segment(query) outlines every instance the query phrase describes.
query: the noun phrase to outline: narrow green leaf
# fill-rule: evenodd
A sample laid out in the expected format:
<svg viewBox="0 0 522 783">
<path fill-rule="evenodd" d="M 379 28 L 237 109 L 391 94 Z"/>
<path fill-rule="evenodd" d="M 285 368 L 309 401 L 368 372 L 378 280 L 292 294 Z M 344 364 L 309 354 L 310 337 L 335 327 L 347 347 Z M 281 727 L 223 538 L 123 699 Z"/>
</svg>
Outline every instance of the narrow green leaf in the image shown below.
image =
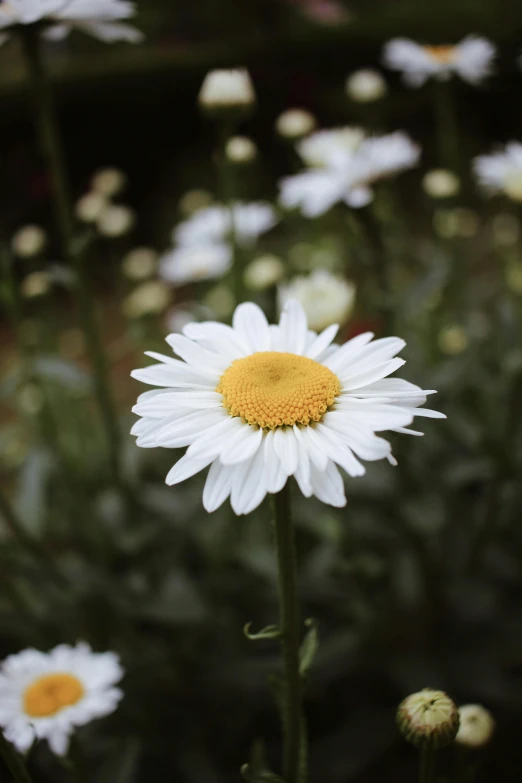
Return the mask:
<svg viewBox="0 0 522 783">
<path fill-rule="evenodd" d="M 319 636 L 316 622 L 313 618 L 309 618 L 304 622 L 308 629 L 300 649 L 300 663 L 299 670 L 302 677 L 306 677 L 309 670 L 312 664 L 318 649 L 319 643 Z"/>
<path fill-rule="evenodd" d="M 250 629 L 253 623 L 249 622 L 244 626 L 243 631 L 246 638 L 252 641 L 262 640 L 269 639 L 275 639 L 281 637 L 281 631 L 277 625 L 271 625 L 267 626 L 256 633 L 250 633 Z"/>
</svg>

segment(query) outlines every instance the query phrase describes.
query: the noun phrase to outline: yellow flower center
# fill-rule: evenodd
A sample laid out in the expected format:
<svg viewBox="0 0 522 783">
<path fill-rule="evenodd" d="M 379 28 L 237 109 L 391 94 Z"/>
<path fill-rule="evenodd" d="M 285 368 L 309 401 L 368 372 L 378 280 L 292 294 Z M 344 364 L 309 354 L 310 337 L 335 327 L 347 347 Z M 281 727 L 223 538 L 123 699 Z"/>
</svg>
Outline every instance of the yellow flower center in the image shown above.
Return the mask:
<svg viewBox="0 0 522 783">
<path fill-rule="evenodd" d="M 66 673 L 55 673 L 43 676 L 28 686 L 23 695 L 24 712 L 31 717 L 48 717 L 54 715 L 62 709 L 75 704 L 84 696 L 83 684 L 74 676 Z"/>
<path fill-rule="evenodd" d="M 438 62 L 444 64 L 450 64 L 454 60 L 456 52 L 456 47 L 449 45 L 438 45 L 436 46 L 426 46 L 425 51 L 434 59 Z"/>
<path fill-rule="evenodd" d="M 341 388 L 339 378 L 326 367 L 308 358 L 289 353 L 271 352 L 259 352 L 233 362 L 221 377 L 216 390 L 222 394 L 224 407 L 235 417 L 240 416 L 250 424 L 269 429 L 297 424 L 307 425 L 312 421 L 319 421 L 333 403 Z"/>
</svg>

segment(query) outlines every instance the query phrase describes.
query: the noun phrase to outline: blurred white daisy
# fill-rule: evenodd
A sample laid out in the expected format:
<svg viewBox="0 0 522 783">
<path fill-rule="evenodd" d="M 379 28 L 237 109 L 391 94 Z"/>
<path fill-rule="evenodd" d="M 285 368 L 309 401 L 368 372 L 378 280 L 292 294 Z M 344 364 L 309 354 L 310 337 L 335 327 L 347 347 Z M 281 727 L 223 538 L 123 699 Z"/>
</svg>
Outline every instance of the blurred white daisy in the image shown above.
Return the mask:
<svg viewBox="0 0 522 783">
<path fill-rule="evenodd" d="M 43 35 L 52 40 L 59 40 L 67 36 L 72 29 L 77 29 L 89 34 L 105 42 L 112 42 L 120 40 L 136 43 L 143 39 L 141 32 L 132 26 L 121 21 L 132 17 L 135 12 L 134 3 L 123 0 L 9 0 L 0 3 L 0 31 L 6 31 L 14 26 L 46 22 L 47 26 L 43 28 Z M 0 32 L 0 45 L 9 37 Z"/>
<path fill-rule="evenodd" d="M 231 241 L 232 229 L 238 246 L 245 247 L 253 245 L 259 236 L 272 228 L 277 223 L 277 216 L 270 204 L 262 202 L 238 203 L 231 208 L 219 205 L 208 207 L 197 211 L 189 218 L 178 225 L 173 233 L 174 248 L 163 256 L 160 263 L 160 276 L 175 285 L 182 285 L 188 282 L 220 277 L 228 272 L 231 266 L 233 253 Z"/>
<path fill-rule="evenodd" d="M 347 95 L 356 102 L 365 103 L 373 102 L 383 97 L 387 91 L 386 81 L 378 71 L 371 69 L 362 69 L 353 73 L 347 78 L 345 87 Z"/>
<path fill-rule="evenodd" d="M 313 131 L 317 124 L 315 117 L 309 111 L 302 109 L 296 108 L 286 110 L 280 114 L 276 121 L 276 130 L 281 137 L 292 140 L 301 138 L 309 134 Z"/>
<path fill-rule="evenodd" d="M 318 335 L 309 329 L 303 308 L 294 300 L 285 304 L 278 327 L 269 325 L 262 310 L 250 302 L 236 307 L 231 327 L 217 322 L 192 323 L 184 327 L 183 334 L 168 335 L 167 341 L 179 359 L 148 351 L 148 355 L 160 363 L 132 372 L 134 379 L 159 388 L 142 394 L 133 410 L 140 418 L 132 429 L 139 447 L 188 448 L 186 453 L 171 469 L 165 481 L 173 486 L 210 466 L 203 494 L 203 506 L 211 513 L 229 497 L 235 514 L 247 514 L 259 506 L 266 494 L 279 492 L 293 474 L 304 496 L 314 496 L 335 507 L 345 506 L 344 483 L 337 464 L 351 476 L 360 476 L 366 471 L 360 460 L 377 460 L 385 458 L 394 463 L 389 443 L 374 433 L 384 430 L 406 432 L 415 415 L 444 418 L 443 414 L 420 408 L 429 393 L 403 380 L 387 378 L 405 363 L 395 356 L 406 344 L 395 336 L 371 342 L 372 333 L 362 334 L 342 346 L 332 345 L 338 326 L 332 325 Z"/>
<path fill-rule="evenodd" d="M 26 752 L 36 739 L 46 739 L 55 755 L 63 756 L 67 753 L 70 737 L 76 727 L 84 725 L 94 719 L 108 715 L 114 711 L 123 695 L 122 691 L 115 687 L 123 675 L 118 656 L 112 652 L 94 653 L 88 644 L 80 643 L 73 647 L 62 643 L 47 654 L 31 648 L 7 657 L 0 667 L 0 725 L 3 729 L 5 737 L 21 752 Z"/>
<path fill-rule="evenodd" d="M 341 129 L 337 131 L 323 131 L 304 140 L 299 146 L 299 153 L 308 164 L 317 168 L 281 180 L 280 203 L 288 209 L 299 207 L 306 217 L 316 217 L 323 214 L 338 202 L 343 202 L 353 208 L 364 207 L 373 200 L 373 192 L 370 185 L 378 180 L 415 166 L 420 158 L 420 148 L 404 133 L 398 132 L 378 137 L 365 138 L 358 129 Z"/>
<path fill-rule="evenodd" d="M 278 293 L 280 305 L 283 306 L 286 301 L 294 299 L 302 306 L 306 315 L 309 327 L 314 330 L 320 331 L 335 323 L 342 325 L 347 321 L 353 311 L 356 289 L 354 284 L 337 275 L 325 269 L 316 269 L 309 275 L 296 276 L 291 282 L 280 286 Z"/>
<path fill-rule="evenodd" d="M 198 100 L 202 107 L 210 110 L 233 109 L 248 107 L 255 103 L 256 98 L 254 86 L 246 68 L 237 68 L 235 69 L 216 69 L 209 72 L 205 77 L 199 93 Z"/>
<path fill-rule="evenodd" d="M 404 82 L 410 87 L 419 87 L 431 77 L 441 80 L 448 80 L 454 73 L 471 84 L 478 84 L 490 75 L 496 51 L 495 46 L 487 39 L 471 35 L 455 45 L 422 45 L 414 41 L 403 38 L 393 39 L 385 45 L 383 58 L 384 64 L 388 67 L 402 72 Z"/>
<path fill-rule="evenodd" d="M 492 194 L 497 193 L 503 193 L 513 200 L 522 202 L 522 143 L 512 141 L 506 144 L 504 149 L 487 155 L 479 156 L 473 160 L 473 168 L 480 185 Z"/>
</svg>

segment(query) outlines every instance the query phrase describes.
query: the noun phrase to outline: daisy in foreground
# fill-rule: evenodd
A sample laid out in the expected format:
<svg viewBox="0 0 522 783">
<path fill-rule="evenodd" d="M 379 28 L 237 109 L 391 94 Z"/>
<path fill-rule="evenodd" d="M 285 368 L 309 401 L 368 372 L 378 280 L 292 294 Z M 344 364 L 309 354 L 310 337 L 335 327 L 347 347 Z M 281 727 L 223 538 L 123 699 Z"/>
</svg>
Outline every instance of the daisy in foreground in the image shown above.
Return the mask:
<svg viewBox="0 0 522 783">
<path fill-rule="evenodd" d="M 455 45 L 422 45 L 414 41 L 403 38 L 393 39 L 386 44 L 383 57 L 384 64 L 391 69 L 401 71 L 405 83 L 411 87 L 420 87 L 431 77 L 441 80 L 447 80 L 454 74 L 460 76 L 463 80 L 475 85 L 483 81 L 491 72 L 496 50 L 493 44 L 487 39 L 470 35 Z"/>
<path fill-rule="evenodd" d="M 74 27 L 105 42 L 111 42 L 121 40 L 136 43 L 142 40 L 142 34 L 135 28 L 121 21 L 129 18 L 135 14 L 134 4 L 125 0 L 8 0 L 0 3 L 0 31 L 6 31 L 10 28 L 46 23 L 42 30 L 45 37 L 52 40 L 62 40 Z M 0 32 L 0 45 L 9 37 Z"/>
<path fill-rule="evenodd" d="M 94 653 L 88 644 L 79 643 L 74 647 L 62 643 L 48 653 L 28 649 L 6 658 L 0 667 L 0 725 L 3 729 L 5 737 L 21 752 L 26 752 L 36 739 L 46 739 L 52 751 L 59 756 L 65 756 L 68 750 L 70 737 L 76 727 L 84 725 L 94 719 L 108 715 L 114 711 L 123 695 L 122 691 L 115 686 L 123 675 L 118 656 L 112 652 Z"/>
<path fill-rule="evenodd" d="M 353 478 L 366 472 L 361 460 L 387 459 L 395 465 L 390 444 L 376 433 L 385 430 L 421 435 L 408 428 L 415 415 L 445 419 L 442 413 L 421 408 L 428 392 L 404 380 L 388 377 L 405 363 L 396 357 L 406 343 L 395 336 L 372 341 L 372 333 L 361 334 L 342 346 L 332 344 L 339 327 L 331 325 L 318 335 L 309 330 L 303 308 L 293 299 L 284 305 L 279 325 L 270 327 L 261 309 L 253 303 L 240 304 L 235 310 L 232 327 L 216 322 L 192 323 L 184 327 L 182 335 L 172 334 L 166 340 L 180 359 L 151 352 L 146 353 L 161 363 L 132 372 L 134 379 L 163 388 L 142 393 L 133 411 L 141 417 L 132 430 L 140 447 L 188 448 L 186 454 L 176 463 L 167 476 L 167 485 L 177 484 L 211 465 L 203 493 L 203 505 L 208 512 L 218 509 L 229 496 L 235 514 L 248 514 L 260 505 L 267 493 L 279 493 L 293 474 L 304 497 L 315 496 L 331 506 L 342 507 L 346 502 L 343 479 L 338 466 Z"/>
</svg>

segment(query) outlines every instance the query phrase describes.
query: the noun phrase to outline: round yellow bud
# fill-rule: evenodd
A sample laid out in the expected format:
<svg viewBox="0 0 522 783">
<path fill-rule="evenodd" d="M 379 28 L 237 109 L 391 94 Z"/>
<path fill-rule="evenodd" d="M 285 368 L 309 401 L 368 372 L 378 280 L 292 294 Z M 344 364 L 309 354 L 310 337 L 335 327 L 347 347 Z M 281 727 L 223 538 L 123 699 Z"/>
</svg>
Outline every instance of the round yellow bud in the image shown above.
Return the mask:
<svg viewBox="0 0 522 783">
<path fill-rule="evenodd" d="M 455 740 L 457 744 L 470 748 L 479 748 L 487 744 L 490 740 L 494 732 L 495 726 L 495 722 L 490 712 L 482 706 L 477 704 L 469 704 L 459 708 L 460 725 Z"/>
<path fill-rule="evenodd" d="M 459 726 L 459 713 L 455 704 L 443 691 L 426 688 L 409 696 L 399 705 L 396 718 L 398 726 L 405 739 L 418 747 L 425 747 L 440 748 L 451 744 L 456 737 Z"/>
</svg>

